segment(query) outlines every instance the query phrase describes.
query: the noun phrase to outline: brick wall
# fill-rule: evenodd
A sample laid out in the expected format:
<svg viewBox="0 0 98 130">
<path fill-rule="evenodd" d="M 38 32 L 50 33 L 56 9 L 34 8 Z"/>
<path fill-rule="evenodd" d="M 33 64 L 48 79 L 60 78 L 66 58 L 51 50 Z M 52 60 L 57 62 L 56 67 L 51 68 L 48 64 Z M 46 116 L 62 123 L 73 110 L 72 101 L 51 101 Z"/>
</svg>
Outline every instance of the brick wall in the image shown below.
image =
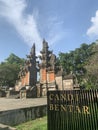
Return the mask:
<svg viewBox="0 0 98 130">
<path fill-rule="evenodd" d="M 45 83 L 47 79 L 46 74 L 46 69 L 41 69 L 40 72 L 40 81 L 41 83 Z"/>
<path fill-rule="evenodd" d="M 42 83 L 46 83 L 46 81 L 49 82 L 49 83 L 54 81 L 55 79 L 55 75 L 54 71 L 50 71 L 46 72 L 46 69 L 41 69 L 40 72 L 40 82 Z"/>
<path fill-rule="evenodd" d="M 55 79 L 55 75 L 53 71 L 52 71 L 48 73 L 48 81 L 49 83 L 54 81 Z"/>
<path fill-rule="evenodd" d="M 24 77 L 23 76 L 21 80 L 22 86 L 29 85 L 30 71 L 29 73 L 28 71 Z"/>
</svg>

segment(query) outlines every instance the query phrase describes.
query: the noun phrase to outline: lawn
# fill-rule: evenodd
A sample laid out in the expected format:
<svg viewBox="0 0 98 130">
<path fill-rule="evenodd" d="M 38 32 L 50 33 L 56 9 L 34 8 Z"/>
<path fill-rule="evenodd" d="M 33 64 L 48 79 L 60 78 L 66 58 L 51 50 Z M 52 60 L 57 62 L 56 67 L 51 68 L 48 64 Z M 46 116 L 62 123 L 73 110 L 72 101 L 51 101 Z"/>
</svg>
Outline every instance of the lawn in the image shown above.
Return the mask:
<svg viewBox="0 0 98 130">
<path fill-rule="evenodd" d="M 19 124 L 21 125 L 16 126 L 17 130 L 47 130 L 47 117 L 42 117 L 44 118 L 40 118 L 35 120 L 29 121 L 25 123 Z"/>
</svg>

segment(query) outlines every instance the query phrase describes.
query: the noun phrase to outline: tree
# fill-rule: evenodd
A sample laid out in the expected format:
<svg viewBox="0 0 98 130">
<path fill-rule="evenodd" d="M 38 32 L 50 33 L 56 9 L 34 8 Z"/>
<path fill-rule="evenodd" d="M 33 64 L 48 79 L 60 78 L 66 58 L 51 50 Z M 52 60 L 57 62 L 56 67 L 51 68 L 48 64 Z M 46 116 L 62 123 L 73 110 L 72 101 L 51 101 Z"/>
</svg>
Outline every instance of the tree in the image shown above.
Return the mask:
<svg viewBox="0 0 98 130">
<path fill-rule="evenodd" d="M 11 53 L 7 59 L 5 59 L 6 62 L 10 64 L 15 64 L 19 65 L 24 64 L 24 59 L 23 58 L 19 58 L 19 57 L 12 53 Z"/>
<path fill-rule="evenodd" d="M 12 65 L 10 64 L 2 64 L 4 65 L 0 65 L 0 84 L 3 86 L 8 86 L 13 87 L 17 78 L 19 77 L 17 77 L 18 75 L 18 69 L 17 65 L 13 64 Z"/>
<path fill-rule="evenodd" d="M 0 65 L 0 84 L 1 86 L 5 86 L 14 87 L 15 83 L 18 78 L 18 74 L 20 69 L 20 65 L 23 65 L 24 61 L 25 60 L 18 57 L 14 54 L 10 54 L 10 56 L 4 61 L 6 62 L 2 62 Z"/>
<path fill-rule="evenodd" d="M 87 71 L 86 67 L 85 67 L 88 62 L 89 58 L 93 55 L 95 54 L 95 52 L 93 48 L 94 48 L 95 43 L 93 43 L 89 45 L 85 43 L 84 43 L 82 44 L 81 44 L 80 48 L 77 48 L 73 51 L 68 52 L 70 53 L 60 53 L 59 55 L 59 59 L 58 57 L 60 64 L 61 64 L 63 68 L 66 73 L 66 74 L 70 74 L 72 72 L 76 77 L 77 78 L 80 85 L 80 86 L 83 85 L 84 81 L 84 78 L 87 72 L 85 71 Z"/>
<path fill-rule="evenodd" d="M 98 44 L 93 44 L 93 48 L 92 49 L 93 55 L 90 57 L 89 58 L 88 62 L 85 67 L 87 71 L 86 72 L 85 78 L 86 82 L 86 87 L 89 88 L 98 88 L 98 77 L 97 79 L 98 75 Z"/>
</svg>

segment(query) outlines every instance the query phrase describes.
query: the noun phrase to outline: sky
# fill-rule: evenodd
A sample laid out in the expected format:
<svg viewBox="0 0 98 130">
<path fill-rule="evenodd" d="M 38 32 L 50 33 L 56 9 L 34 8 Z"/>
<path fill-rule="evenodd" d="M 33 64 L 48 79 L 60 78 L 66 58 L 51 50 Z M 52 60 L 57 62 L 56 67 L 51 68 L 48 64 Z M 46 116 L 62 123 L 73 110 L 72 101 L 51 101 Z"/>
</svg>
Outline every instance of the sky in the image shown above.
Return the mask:
<svg viewBox="0 0 98 130">
<path fill-rule="evenodd" d="M 39 53 L 42 48 L 42 42 L 44 38 L 48 43 L 49 47 L 49 49 L 54 51 L 52 52 L 57 55 L 61 52 L 65 53 L 77 49 L 75 48 L 79 48 L 82 43 L 85 43 L 89 44 L 96 41 L 98 36 L 98 0 L 0 0 L 0 62 L 4 61 L 11 53 L 13 53 L 21 58 L 26 58 L 26 55 L 29 54 L 31 48 L 34 42 L 36 46 L 36 54 L 39 55 Z"/>
</svg>

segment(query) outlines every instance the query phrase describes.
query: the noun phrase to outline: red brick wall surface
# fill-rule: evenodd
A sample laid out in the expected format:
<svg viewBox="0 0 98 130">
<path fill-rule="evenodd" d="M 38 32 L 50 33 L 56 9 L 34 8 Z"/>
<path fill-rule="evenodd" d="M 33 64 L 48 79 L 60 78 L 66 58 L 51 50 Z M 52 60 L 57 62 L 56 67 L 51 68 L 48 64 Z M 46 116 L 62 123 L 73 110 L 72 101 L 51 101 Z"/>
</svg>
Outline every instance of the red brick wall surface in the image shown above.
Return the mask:
<svg viewBox="0 0 98 130">
<path fill-rule="evenodd" d="M 55 80 L 55 76 L 54 72 L 49 72 L 48 75 L 48 82 L 53 82 Z"/>
<path fill-rule="evenodd" d="M 24 77 L 22 77 L 21 82 L 22 82 L 22 86 L 29 85 L 29 80 L 30 76 L 29 78 L 29 73 L 28 71 Z"/>
<path fill-rule="evenodd" d="M 46 69 L 41 69 L 40 75 L 41 79 L 41 82 L 44 83 L 47 81 L 48 82 L 53 82 L 55 79 L 55 75 L 53 71 L 49 72 L 46 73 Z"/>
<path fill-rule="evenodd" d="M 41 82 L 46 82 L 47 77 L 46 76 L 46 69 L 41 69 L 40 75 L 41 73 L 40 78 L 41 76 Z"/>
</svg>

